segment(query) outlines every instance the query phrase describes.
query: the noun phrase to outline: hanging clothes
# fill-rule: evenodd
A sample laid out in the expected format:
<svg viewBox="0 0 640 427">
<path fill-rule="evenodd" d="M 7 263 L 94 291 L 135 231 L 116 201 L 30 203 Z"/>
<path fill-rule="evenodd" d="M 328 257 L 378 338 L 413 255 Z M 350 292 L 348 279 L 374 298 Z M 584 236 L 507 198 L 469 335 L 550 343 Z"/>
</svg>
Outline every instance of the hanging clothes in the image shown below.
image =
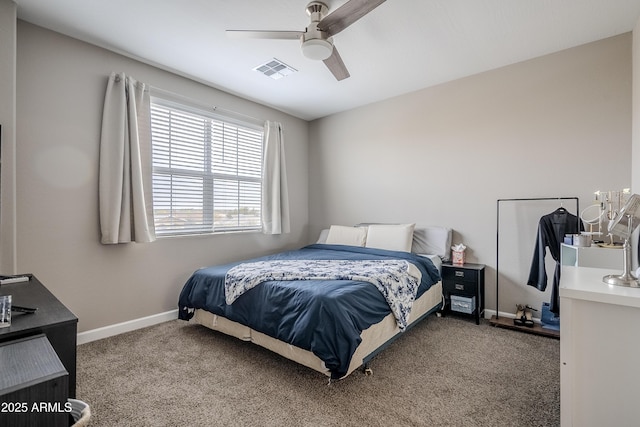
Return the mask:
<svg viewBox="0 0 640 427">
<path fill-rule="evenodd" d="M 560 207 L 552 213 L 542 216 L 539 221 L 536 243 L 528 281 L 527 285 L 535 287 L 541 291 L 545 291 L 548 282 L 547 278 L 545 262 L 546 248 L 548 247 L 552 257 L 556 262 L 550 306 L 550 311 L 559 316 L 560 309 L 559 300 L 559 286 L 561 267 L 560 260 L 561 244 L 563 241 L 565 234 L 575 234 L 584 230 L 582 222 L 575 216 L 562 207 Z"/>
</svg>

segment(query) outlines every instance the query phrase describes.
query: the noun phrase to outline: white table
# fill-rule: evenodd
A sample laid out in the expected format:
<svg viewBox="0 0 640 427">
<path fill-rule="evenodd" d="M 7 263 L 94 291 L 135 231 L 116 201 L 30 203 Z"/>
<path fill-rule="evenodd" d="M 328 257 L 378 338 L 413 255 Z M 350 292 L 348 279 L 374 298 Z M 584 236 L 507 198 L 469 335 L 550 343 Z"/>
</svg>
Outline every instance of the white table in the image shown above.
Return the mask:
<svg viewBox="0 0 640 427">
<path fill-rule="evenodd" d="M 597 268 L 562 266 L 560 286 L 560 312 L 561 414 L 562 427 L 575 426 L 640 426 L 640 289 L 603 284 L 602 277 L 608 274 L 621 274 L 622 271 Z"/>
</svg>

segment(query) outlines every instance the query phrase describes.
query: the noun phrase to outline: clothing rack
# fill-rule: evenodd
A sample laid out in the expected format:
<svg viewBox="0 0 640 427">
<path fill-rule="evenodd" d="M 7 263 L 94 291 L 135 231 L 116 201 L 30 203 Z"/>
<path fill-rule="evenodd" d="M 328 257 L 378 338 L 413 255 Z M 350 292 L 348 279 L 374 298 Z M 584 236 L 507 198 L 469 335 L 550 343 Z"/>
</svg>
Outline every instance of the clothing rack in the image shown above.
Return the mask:
<svg viewBox="0 0 640 427">
<path fill-rule="evenodd" d="M 499 243 L 500 221 L 500 206 L 502 202 L 517 202 L 540 201 L 556 201 L 575 200 L 576 204 L 576 216 L 580 222 L 579 197 L 540 197 L 538 198 L 519 198 L 497 199 L 496 234 L 496 315 L 491 318 L 490 323 L 495 326 L 501 326 L 554 337 L 559 337 L 558 331 L 544 329 L 537 325 L 533 328 L 519 326 L 500 318 L 499 313 Z M 578 229 L 580 228 L 578 223 Z"/>
</svg>

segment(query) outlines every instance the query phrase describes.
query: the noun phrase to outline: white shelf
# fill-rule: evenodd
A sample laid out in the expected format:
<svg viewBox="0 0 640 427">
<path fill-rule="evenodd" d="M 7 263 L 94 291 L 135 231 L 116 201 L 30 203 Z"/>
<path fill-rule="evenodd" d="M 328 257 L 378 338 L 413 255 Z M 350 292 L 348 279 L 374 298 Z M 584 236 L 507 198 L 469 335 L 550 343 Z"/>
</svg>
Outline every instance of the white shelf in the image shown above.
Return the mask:
<svg viewBox="0 0 640 427">
<path fill-rule="evenodd" d="M 623 266 L 623 252 L 621 248 L 607 248 L 596 246 L 584 247 L 580 247 L 572 245 L 563 244 L 561 246 L 561 265 L 566 266 L 586 267 L 599 268 L 618 269 L 622 270 Z"/>
</svg>

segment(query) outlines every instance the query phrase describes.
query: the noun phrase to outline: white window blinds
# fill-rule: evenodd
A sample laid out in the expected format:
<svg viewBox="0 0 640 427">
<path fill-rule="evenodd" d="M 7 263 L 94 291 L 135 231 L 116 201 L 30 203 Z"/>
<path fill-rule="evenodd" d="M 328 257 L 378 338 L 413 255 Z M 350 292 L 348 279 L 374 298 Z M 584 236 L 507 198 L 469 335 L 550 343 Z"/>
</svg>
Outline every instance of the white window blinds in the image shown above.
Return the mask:
<svg viewBox="0 0 640 427">
<path fill-rule="evenodd" d="M 153 97 L 151 106 L 153 169 L 153 199 L 156 235 L 169 235 L 210 233 L 220 231 L 261 229 L 261 189 L 263 129 L 252 125 L 224 119 L 208 112 L 162 100 Z"/>
</svg>

